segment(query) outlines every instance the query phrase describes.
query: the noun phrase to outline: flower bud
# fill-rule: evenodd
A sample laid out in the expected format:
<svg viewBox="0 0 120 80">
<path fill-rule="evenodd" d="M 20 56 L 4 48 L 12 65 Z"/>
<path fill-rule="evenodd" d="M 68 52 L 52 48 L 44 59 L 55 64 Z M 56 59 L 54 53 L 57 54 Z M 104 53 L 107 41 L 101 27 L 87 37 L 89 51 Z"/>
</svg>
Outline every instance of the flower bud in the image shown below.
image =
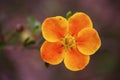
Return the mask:
<svg viewBox="0 0 120 80">
<path fill-rule="evenodd" d="M 17 32 L 22 32 L 24 30 L 24 26 L 21 24 L 17 24 L 16 29 Z"/>
</svg>

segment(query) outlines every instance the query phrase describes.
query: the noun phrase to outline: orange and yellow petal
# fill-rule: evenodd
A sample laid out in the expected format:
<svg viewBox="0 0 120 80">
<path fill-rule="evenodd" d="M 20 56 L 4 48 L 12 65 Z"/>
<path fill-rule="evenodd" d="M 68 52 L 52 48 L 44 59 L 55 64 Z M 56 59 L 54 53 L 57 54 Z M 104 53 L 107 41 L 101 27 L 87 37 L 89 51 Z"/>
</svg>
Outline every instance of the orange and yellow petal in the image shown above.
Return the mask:
<svg viewBox="0 0 120 80">
<path fill-rule="evenodd" d="M 70 17 L 68 21 L 69 25 L 69 33 L 73 36 L 77 36 L 78 32 L 83 29 L 89 27 L 91 27 L 92 29 L 93 25 L 92 22 L 89 16 L 86 14 L 82 12 L 78 12 L 76 13 L 72 16 Z"/>
<path fill-rule="evenodd" d="M 67 69 L 71 70 L 72 71 L 77 71 L 81 70 L 85 68 L 89 62 L 90 58 L 90 56 L 84 55 L 79 52 L 77 48 L 72 48 L 68 50 L 68 53 L 67 51 L 64 59 L 64 63 Z"/>
<path fill-rule="evenodd" d="M 64 49 L 63 45 L 58 42 L 49 42 L 45 41 L 42 46 L 40 50 L 42 59 L 46 62 L 53 65 L 56 65 L 62 62 L 64 56 L 63 51 L 63 47 Z"/>
<path fill-rule="evenodd" d="M 52 17 L 45 19 L 45 20 L 42 25 L 42 32 L 43 36 L 47 41 L 52 42 L 57 42 L 58 41 L 65 36 L 68 30 L 68 22 L 64 17 L 60 16 L 55 16 L 57 17 Z"/>
<path fill-rule="evenodd" d="M 95 53 L 100 47 L 101 45 L 101 41 L 97 31 L 95 29 L 91 28 L 86 28 L 82 30 L 78 33 L 78 35 L 76 41 L 78 50 L 85 55 L 91 55 Z"/>
</svg>

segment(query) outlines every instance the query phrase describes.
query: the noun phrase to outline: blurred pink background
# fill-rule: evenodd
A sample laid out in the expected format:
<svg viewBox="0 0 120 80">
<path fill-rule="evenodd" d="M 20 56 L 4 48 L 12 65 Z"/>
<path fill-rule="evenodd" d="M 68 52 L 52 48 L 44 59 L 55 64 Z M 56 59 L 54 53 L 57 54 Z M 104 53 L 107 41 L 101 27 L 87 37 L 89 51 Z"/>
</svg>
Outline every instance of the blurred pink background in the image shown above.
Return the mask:
<svg viewBox="0 0 120 80">
<path fill-rule="evenodd" d="M 56 66 L 51 66 L 47 68 L 45 67 L 44 63 L 41 58 L 39 50 L 35 49 L 25 49 L 25 48 L 18 45 L 16 45 L 8 46 L 2 49 L 0 49 L 0 80 L 120 80 L 120 45 L 119 47 L 120 41 L 120 31 L 119 33 L 120 27 L 120 4 L 119 6 L 120 1 L 118 0 L 0 0 L 0 26 L 2 29 L 1 33 L 5 33 L 7 30 L 11 30 L 15 28 L 17 24 L 26 24 L 27 22 L 27 18 L 31 16 L 34 16 L 38 21 L 42 22 L 47 17 L 60 15 L 65 17 L 65 16 L 68 11 L 77 12 L 84 12 L 90 16 L 93 22 L 94 26 L 94 28 L 98 31 L 102 41 L 102 45 L 100 49 L 95 54 L 91 56 L 91 59 L 89 64 L 84 70 L 76 72 L 73 72 L 66 69 L 63 63 Z"/>
</svg>

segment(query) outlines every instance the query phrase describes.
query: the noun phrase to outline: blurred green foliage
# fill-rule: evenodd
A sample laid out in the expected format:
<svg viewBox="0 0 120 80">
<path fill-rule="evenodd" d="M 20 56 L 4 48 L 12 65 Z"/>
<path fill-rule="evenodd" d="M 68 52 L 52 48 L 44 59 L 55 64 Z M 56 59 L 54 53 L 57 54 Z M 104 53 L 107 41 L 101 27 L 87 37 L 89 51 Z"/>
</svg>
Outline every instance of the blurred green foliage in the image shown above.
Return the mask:
<svg viewBox="0 0 120 80">
<path fill-rule="evenodd" d="M 40 26 L 41 27 L 40 21 L 39 23 L 35 18 L 35 17 L 32 16 L 28 18 L 28 23 L 30 28 L 35 32 L 37 32 L 41 30 Z"/>
<path fill-rule="evenodd" d="M 0 42 L 0 49 L 1 49 L 5 46 L 5 42 Z"/>
<path fill-rule="evenodd" d="M 20 33 L 16 32 L 14 34 L 10 35 L 9 39 L 9 43 L 8 41 L 7 44 L 12 45 L 14 45 L 18 43 L 20 35 Z"/>
<path fill-rule="evenodd" d="M 32 40 L 28 37 L 24 42 L 23 44 L 25 48 L 26 47 L 27 47 L 31 45 L 35 44 L 35 40 Z"/>
</svg>

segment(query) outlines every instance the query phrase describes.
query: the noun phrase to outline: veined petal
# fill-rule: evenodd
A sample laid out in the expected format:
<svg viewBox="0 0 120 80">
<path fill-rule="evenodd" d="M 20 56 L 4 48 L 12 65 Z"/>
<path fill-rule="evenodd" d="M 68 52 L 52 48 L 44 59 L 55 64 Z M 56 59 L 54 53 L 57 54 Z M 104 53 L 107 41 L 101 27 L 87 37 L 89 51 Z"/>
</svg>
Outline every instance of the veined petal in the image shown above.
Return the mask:
<svg viewBox="0 0 120 80">
<path fill-rule="evenodd" d="M 71 70 L 72 71 L 76 71 L 81 70 L 85 68 L 89 62 L 90 58 L 90 56 L 84 55 L 79 52 L 77 48 L 73 48 L 69 49 L 65 56 L 64 63 L 67 69 Z"/>
<path fill-rule="evenodd" d="M 91 28 L 86 28 L 82 30 L 81 30 L 78 34 L 76 41 L 77 43 L 77 47 L 80 52 L 86 55 L 92 55 L 93 54 L 99 49 L 101 45 L 101 41 L 99 37 L 98 33 L 95 29 Z"/>
<path fill-rule="evenodd" d="M 52 42 L 57 42 L 58 41 L 65 36 L 68 30 L 68 23 L 66 19 L 64 17 L 60 16 L 55 16 L 57 17 L 52 17 L 45 19 L 45 20 L 42 25 L 42 32 L 43 36 L 47 41 Z"/>
<path fill-rule="evenodd" d="M 92 29 L 93 25 L 92 22 L 89 16 L 86 14 L 82 12 L 78 12 L 76 13 L 72 16 L 70 17 L 68 21 L 69 25 L 69 33 L 73 36 L 77 36 L 78 32 L 83 29 L 87 27 L 91 27 Z"/>
<path fill-rule="evenodd" d="M 46 62 L 53 65 L 56 65 L 62 62 L 64 55 L 62 52 L 63 52 L 63 48 L 64 48 L 62 44 L 58 42 L 49 42 L 45 41 L 42 46 L 40 50 L 42 59 Z"/>
</svg>

